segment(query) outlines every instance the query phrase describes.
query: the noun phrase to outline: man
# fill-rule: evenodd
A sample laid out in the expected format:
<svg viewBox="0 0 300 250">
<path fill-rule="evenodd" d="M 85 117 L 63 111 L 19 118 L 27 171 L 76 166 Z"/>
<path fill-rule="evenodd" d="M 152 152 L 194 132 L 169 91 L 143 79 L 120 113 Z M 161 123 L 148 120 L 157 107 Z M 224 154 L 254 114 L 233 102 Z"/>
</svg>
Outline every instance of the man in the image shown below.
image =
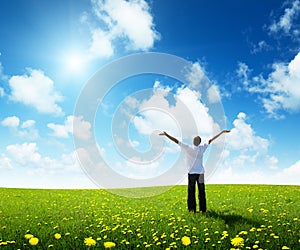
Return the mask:
<svg viewBox="0 0 300 250">
<path fill-rule="evenodd" d="M 209 144 L 210 144 L 223 133 L 229 133 L 231 130 L 223 130 L 218 134 L 208 141 L 208 144 L 200 145 L 201 141 L 201 137 L 199 136 L 194 137 L 193 142 L 193 146 L 188 145 L 179 141 L 164 131 L 164 132 L 160 133 L 161 136 L 165 136 L 172 141 L 179 145 L 185 154 L 186 158 L 186 163 L 188 170 L 188 200 L 187 198 L 188 210 L 191 212 L 196 212 L 195 186 L 196 182 L 198 186 L 198 194 L 200 209 L 201 212 L 204 213 L 206 212 L 206 202 L 204 178 L 203 155 L 207 148 Z"/>
</svg>

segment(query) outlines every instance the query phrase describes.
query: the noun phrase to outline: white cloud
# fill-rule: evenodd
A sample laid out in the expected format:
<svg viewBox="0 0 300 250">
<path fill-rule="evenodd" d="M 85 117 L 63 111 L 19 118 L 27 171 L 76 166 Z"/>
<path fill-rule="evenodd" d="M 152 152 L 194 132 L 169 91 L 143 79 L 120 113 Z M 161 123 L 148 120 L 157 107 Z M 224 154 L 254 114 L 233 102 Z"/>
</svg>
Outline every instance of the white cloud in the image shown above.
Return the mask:
<svg viewBox="0 0 300 250">
<path fill-rule="evenodd" d="M 3 97 L 5 94 L 5 92 L 3 88 L 1 86 L 0 89 L 0 97 Z"/>
<path fill-rule="evenodd" d="M 61 138 L 68 138 L 69 134 L 73 134 L 76 138 L 84 140 L 88 140 L 91 136 L 91 125 L 88 121 L 84 121 L 82 116 L 78 117 L 74 116 L 68 116 L 65 121 L 64 124 L 57 124 L 51 123 L 47 124 L 47 127 L 53 130 L 53 136 Z"/>
<path fill-rule="evenodd" d="M 67 154 L 62 154 L 59 159 L 55 159 L 48 156 L 43 156 L 39 151 L 37 144 L 33 142 L 29 143 L 30 142 L 26 142 L 22 144 L 14 144 L 6 146 L 6 154 L 2 154 L 2 158 L 7 158 L 12 168 L 17 168 L 21 167 L 31 171 L 32 173 L 37 171 L 38 172 L 46 175 L 47 174 L 61 173 L 64 172 L 73 171 L 77 172 L 80 171 L 79 166 L 76 160 L 76 156 L 74 152 Z"/>
<path fill-rule="evenodd" d="M 287 168 L 284 168 L 283 170 L 276 174 L 276 176 L 282 184 L 291 184 L 300 185 L 300 177 L 299 179 L 300 173 L 300 160 L 294 164 Z"/>
<path fill-rule="evenodd" d="M 253 79 L 260 84 L 248 87 L 248 91 L 262 95 L 261 98 L 265 109 L 270 116 L 275 118 L 279 118 L 283 117 L 277 113 L 283 110 L 290 112 L 300 112 L 300 51 L 292 61 L 287 64 L 285 63 L 273 63 L 273 71 L 269 75 L 267 79 L 259 77 Z"/>
<path fill-rule="evenodd" d="M 114 50 L 111 36 L 107 33 L 106 33 L 99 29 L 96 29 L 92 31 L 92 42 L 89 49 L 90 55 L 93 57 L 109 57 L 113 55 L 114 54 Z"/>
<path fill-rule="evenodd" d="M 230 133 L 226 135 L 226 148 L 223 154 L 223 159 L 221 160 L 220 167 L 210 181 L 213 183 L 267 183 L 268 180 L 265 179 L 267 174 L 271 174 L 273 175 L 280 170 L 278 166 L 278 159 L 269 153 L 270 143 L 268 139 L 258 136 L 253 128 L 247 121 L 247 117 L 245 113 L 241 112 L 233 122 L 233 127 Z"/>
<path fill-rule="evenodd" d="M 221 102 L 221 97 L 219 89 L 217 85 L 211 85 L 213 86 L 209 87 L 208 92 L 207 90 L 208 98 L 209 102 L 212 103 L 217 103 Z"/>
<path fill-rule="evenodd" d="M 266 139 L 255 135 L 255 132 L 249 123 L 246 122 L 247 117 L 245 113 L 241 112 L 237 115 L 237 117 L 233 122 L 234 127 L 230 130 L 232 131 L 227 135 L 227 140 L 226 140 L 229 148 L 233 150 L 244 151 L 250 151 L 267 152 L 269 145 L 269 141 Z"/>
<path fill-rule="evenodd" d="M 208 108 L 199 100 L 200 94 L 186 87 L 178 88 L 174 97 L 176 102 L 173 106 L 168 102 L 166 92 L 157 90 L 161 87 L 155 86 L 154 93 L 150 98 L 142 103 L 139 108 L 141 110 L 147 110 L 141 114 L 143 115 L 135 117 L 134 124 L 139 132 L 143 134 L 149 134 L 156 130 L 163 130 L 168 131 L 174 135 L 180 136 L 180 133 L 185 134 L 196 133 L 195 128 L 193 130 L 193 121 L 200 134 L 205 138 L 212 134 L 214 128 L 217 127 L 212 118 L 208 113 Z M 157 107 L 159 109 L 153 109 L 153 107 Z"/>
<path fill-rule="evenodd" d="M 193 63 L 186 76 L 186 78 L 188 82 L 188 86 L 192 89 L 196 89 L 202 86 L 199 86 L 204 83 L 205 87 L 208 83 L 207 84 L 207 79 L 206 77 L 203 69 L 199 63 L 200 62 L 197 62 Z"/>
<path fill-rule="evenodd" d="M 299 185 L 300 181 L 299 177 L 300 173 L 300 160 L 291 166 L 283 168 L 279 167 L 279 161 L 275 156 L 270 154 L 269 150 L 270 144 L 269 140 L 258 135 L 249 123 L 246 114 L 241 112 L 233 122 L 233 127 L 230 133 L 226 135 L 226 141 L 227 145 L 219 168 L 209 181 L 209 183 L 232 183 L 236 184 L 240 183 L 251 184 L 292 184 Z"/>
<path fill-rule="evenodd" d="M 266 171 L 263 169 L 255 169 L 251 171 L 242 171 L 230 166 L 226 167 L 223 167 L 217 171 L 215 175 L 209 180 L 209 183 L 235 184 L 264 184 L 287 185 L 300 185 L 300 181 L 299 177 L 300 173 L 300 160 L 294 164 L 286 168 L 281 169 L 277 168 L 276 170 L 270 171 Z"/>
<path fill-rule="evenodd" d="M 155 40 L 159 39 L 159 35 L 154 26 L 153 18 L 150 12 L 150 9 L 146 1 L 142 0 L 129 1 L 119 0 L 93 0 L 93 9 L 96 14 L 100 28 L 99 27 L 92 29 L 92 43 L 90 47 L 91 55 L 95 57 L 107 57 L 112 56 L 115 52 L 117 44 L 122 45 L 126 44 L 125 46 L 127 50 L 139 50 L 146 51 L 152 48 L 154 45 Z"/>
<path fill-rule="evenodd" d="M 35 127 L 35 121 L 33 120 L 27 120 L 22 123 L 20 127 L 20 120 L 19 118 L 15 116 L 10 116 L 12 117 L 8 117 L 1 121 L 1 125 L 4 126 L 9 127 L 14 134 L 20 137 L 25 138 L 32 140 L 38 139 L 39 135 L 38 131 Z"/>
<path fill-rule="evenodd" d="M 0 181 L 2 186 L 13 187 L 46 188 L 81 188 L 86 187 L 90 188 L 95 187 L 83 172 L 77 161 L 75 152 L 71 152 L 67 154 L 63 154 L 57 158 L 53 158 L 41 154 L 36 143 L 30 143 L 26 142 L 22 144 L 13 144 L 6 147 L 6 152 L 0 154 Z"/>
<path fill-rule="evenodd" d="M 212 104 L 220 103 L 221 101 L 221 95 L 219 87 L 215 84 L 212 84 L 205 74 L 205 70 L 204 69 L 200 64 L 199 62 L 194 62 L 187 70 L 187 74 L 186 72 L 185 77 L 188 89 L 192 90 L 198 97 L 198 98 L 207 103 Z"/>
<path fill-rule="evenodd" d="M 249 84 L 249 76 L 251 72 L 251 69 L 249 69 L 248 65 L 242 62 L 239 62 L 238 65 L 238 69 L 236 71 L 238 77 L 242 82 L 245 87 L 247 87 Z"/>
<path fill-rule="evenodd" d="M 271 24 L 269 28 L 270 32 L 275 33 L 282 31 L 287 34 L 290 32 L 293 27 L 293 22 L 299 14 L 300 10 L 300 1 L 298 0 L 297 0 L 293 2 L 291 7 L 289 8 L 285 8 L 284 13 L 277 22 L 275 21 Z"/>
<path fill-rule="evenodd" d="M 21 128 L 29 128 L 35 125 L 35 121 L 33 120 L 28 120 L 24 122 L 23 122 L 21 126 Z"/>
<path fill-rule="evenodd" d="M 38 149 L 36 143 L 28 143 L 26 142 L 22 144 L 16 144 L 7 146 L 6 149 L 9 154 L 10 154 L 11 158 L 17 162 L 18 163 L 24 165 L 35 163 L 36 163 L 41 159 L 41 155 L 37 152 Z"/>
<path fill-rule="evenodd" d="M 10 128 L 15 128 L 19 126 L 20 120 L 19 118 L 15 116 L 10 116 L 12 117 L 8 117 L 1 121 L 1 125 L 3 126 L 12 127 Z"/>
<path fill-rule="evenodd" d="M 43 71 L 32 69 L 27 69 L 27 74 L 19 76 L 12 76 L 9 80 L 9 85 L 11 89 L 11 100 L 22 103 L 26 105 L 34 107 L 38 112 L 43 113 L 49 113 L 57 115 L 61 115 L 63 113 L 61 107 L 56 103 L 62 101 L 62 97 L 54 88 L 54 83 L 50 78 L 45 75 Z"/>
<path fill-rule="evenodd" d="M 73 132 L 74 136 L 78 138 L 79 139 L 83 140 L 87 140 L 91 138 L 92 134 L 91 133 L 91 125 L 89 122 L 85 121 L 84 121 L 82 116 L 78 117 L 73 116 L 73 126 L 74 124 L 73 130 L 74 128 Z"/>
<path fill-rule="evenodd" d="M 269 51 L 271 48 L 271 47 L 266 41 L 262 40 L 260 41 L 256 44 L 251 44 L 252 47 L 251 52 L 253 54 L 255 54 L 259 52 L 265 51 Z"/>
<path fill-rule="evenodd" d="M 13 168 L 12 163 L 10 158 L 5 155 L 6 154 L 1 153 L 0 156 L 0 169 L 11 169 Z"/>
</svg>

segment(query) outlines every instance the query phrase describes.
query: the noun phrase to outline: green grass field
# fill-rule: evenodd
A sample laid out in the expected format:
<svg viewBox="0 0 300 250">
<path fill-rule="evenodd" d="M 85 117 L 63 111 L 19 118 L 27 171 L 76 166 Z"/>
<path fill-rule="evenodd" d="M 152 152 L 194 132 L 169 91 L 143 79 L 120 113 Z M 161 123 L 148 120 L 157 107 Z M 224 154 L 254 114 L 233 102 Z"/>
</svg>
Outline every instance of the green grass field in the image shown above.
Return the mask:
<svg viewBox="0 0 300 250">
<path fill-rule="evenodd" d="M 208 208 L 208 213 L 204 215 L 200 213 L 193 214 L 187 212 L 186 204 L 187 186 L 177 186 L 158 196 L 136 199 L 119 196 L 103 190 L 58 190 L 0 189 L 1 200 L 0 205 L 0 249 L 102 249 L 106 248 L 121 249 L 142 249 L 146 248 L 159 249 L 292 249 L 300 249 L 300 186 L 241 185 L 206 185 Z M 143 192 L 142 188 L 127 192 Z M 152 187 L 153 191 L 160 187 Z"/>
</svg>

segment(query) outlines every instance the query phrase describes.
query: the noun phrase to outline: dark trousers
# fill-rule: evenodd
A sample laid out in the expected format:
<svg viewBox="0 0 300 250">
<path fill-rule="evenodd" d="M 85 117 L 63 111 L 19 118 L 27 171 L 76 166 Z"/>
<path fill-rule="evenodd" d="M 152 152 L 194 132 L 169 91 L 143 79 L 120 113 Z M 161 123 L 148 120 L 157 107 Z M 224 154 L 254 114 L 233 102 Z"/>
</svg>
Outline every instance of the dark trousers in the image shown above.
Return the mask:
<svg viewBox="0 0 300 250">
<path fill-rule="evenodd" d="M 198 190 L 198 195 L 199 201 L 200 211 L 205 212 L 206 212 L 206 199 L 205 192 L 204 175 L 202 174 L 188 174 L 188 200 L 187 198 L 188 209 L 189 211 L 196 212 L 196 206 L 195 191 L 196 193 L 195 186 L 197 182 Z"/>
</svg>

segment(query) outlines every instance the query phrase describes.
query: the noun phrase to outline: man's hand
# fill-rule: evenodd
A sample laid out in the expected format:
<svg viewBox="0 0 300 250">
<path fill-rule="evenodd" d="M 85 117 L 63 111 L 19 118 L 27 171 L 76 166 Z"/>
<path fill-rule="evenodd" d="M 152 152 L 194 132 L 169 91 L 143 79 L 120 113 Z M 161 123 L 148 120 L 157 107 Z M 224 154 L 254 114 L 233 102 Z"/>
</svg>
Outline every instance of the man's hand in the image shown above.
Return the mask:
<svg viewBox="0 0 300 250">
<path fill-rule="evenodd" d="M 231 131 L 229 130 L 224 130 L 222 131 L 218 134 L 208 141 L 208 144 L 210 144 L 222 134 L 224 133 L 228 133 Z"/>
<path fill-rule="evenodd" d="M 172 141 L 177 144 L 178 144 L 179 141 L 175 138 L 164 131 L 159 134 L 161 136 L 165 136 Z"/>
</svg>

